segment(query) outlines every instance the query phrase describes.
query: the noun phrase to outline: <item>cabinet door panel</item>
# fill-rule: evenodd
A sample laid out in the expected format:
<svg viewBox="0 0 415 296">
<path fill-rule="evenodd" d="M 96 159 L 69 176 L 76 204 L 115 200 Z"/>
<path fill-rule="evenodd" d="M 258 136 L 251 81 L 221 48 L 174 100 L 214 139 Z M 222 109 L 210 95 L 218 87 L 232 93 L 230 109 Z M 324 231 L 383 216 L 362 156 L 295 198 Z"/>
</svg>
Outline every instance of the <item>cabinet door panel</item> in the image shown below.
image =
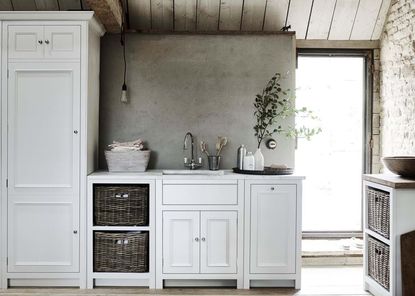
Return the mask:
<svg viewBox="0 0 415 296">
<path fill-rule="evenodd" d="M 214 212 L 204 211 L 201 214 L 201 273 L 237 273 L 237 212 L 233 211 Z"/>
<path fill-rule="evenodd" d="M 33 59 L 42 58 L 44 53 L 43 32 L 43 26 L 27 26 L 13 25 L 8 27 L 8 57 L 12 59 Z"/>
<path fill-rule="evenodd" d="M 79 206 L 80 146 L 79 133 L 73 133 L 80 128 L 80 80 L 79 64 L 47 63 L 9 63 L 8 98 L 8 163 L 7 167 L 8 175 L 8 242 L 9 272 L 75 272 L 79 270 L 79 250 L 78 235 L 72 231 L 78 230 L 79 216 Z"/>
<path fill-rule="evenodd" d="M 78 235 L 72 231 L 78 228 L 77 221 L 76 209 L 70 198 L 66 201 L 55 201 L 51 198 L 42 202 L 34 202 L 27 198 L 22 198 L 17 201 L 13 201 L 9 203 L 8 244 L 8 256 L 9 260 L 8 269 L 9 272 L 79 272 L 79 245 Z"/>
<path fill-rule="evenodd" d="M 45 26 L 44 32 L 45 38 L 45 58 L 64 59 L 80 59 L 80 26 Z"/>
<path fill-rule="evenodd" d="M 251 185 L 250 212 L 251 219 L 250 232 L 250 273 L 295 273 L 296 237 L 296 185 Z"/>
<path fill-rule="evenodd" d="M 79 194 L 79 134 L 73 132 L 80 129 L 80 95 L 79 64 L 49 64 L 11 63 L 9 67 L 10 74 L 8 86 L 9 97 L 8 101 L 9 121 L 8 146 L 9 162 L 8 166 L 9 184 L 9 195 L 20 194 L 46 193 L 61 194 Z"/>
<path fill-rule="evenodd" d="M 163 257 L 164 261 L 163 270 L 164 273 L 199 273 L 199 246 L 200 242 L 199 237 L 199 212 L 193 212 L 165 211 L 163 214 Z"/>
</svg>

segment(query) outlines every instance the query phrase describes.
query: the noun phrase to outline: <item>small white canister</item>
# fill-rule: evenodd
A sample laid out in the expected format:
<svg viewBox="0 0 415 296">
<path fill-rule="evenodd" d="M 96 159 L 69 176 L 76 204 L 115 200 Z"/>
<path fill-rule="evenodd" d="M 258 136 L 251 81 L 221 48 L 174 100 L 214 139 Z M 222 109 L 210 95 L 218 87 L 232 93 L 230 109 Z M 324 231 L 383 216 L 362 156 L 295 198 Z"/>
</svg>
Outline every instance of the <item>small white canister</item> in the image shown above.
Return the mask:
<svg viewBox="0 0 415 296">
<path fill-rule="evenodd" d="M 244 158 L 243 165 L 243 169 L 246 170 L 255 170 L 255 159 L 253 154 L 251 153 L 253 152 L 248 152 L 246 156 Z"/>
</svg>

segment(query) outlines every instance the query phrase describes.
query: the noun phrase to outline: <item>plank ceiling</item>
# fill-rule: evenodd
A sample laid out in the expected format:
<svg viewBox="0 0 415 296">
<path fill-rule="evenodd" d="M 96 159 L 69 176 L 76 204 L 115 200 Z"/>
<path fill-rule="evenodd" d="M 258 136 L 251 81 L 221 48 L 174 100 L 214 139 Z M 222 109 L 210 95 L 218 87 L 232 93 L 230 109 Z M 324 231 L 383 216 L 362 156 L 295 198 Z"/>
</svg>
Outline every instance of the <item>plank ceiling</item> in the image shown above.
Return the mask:
<svg viewBox="0 0 415 296">
<path fill-rule="evenodd" d="M 271 32 L 280 31 L 283 26 L 291 26 L 291 30 L 296 31 L 297 39 L 336 40 L 379 40 L 391 0 L 122 0 L 127 3 L 128 21 L 130 29 L 141 31 L 186 31 L 190 32 L 223 31 L 238 31 Z M 0 0 L 0 10 L 71 10 L 88 9 L 85 0 Z"/>
</svg>

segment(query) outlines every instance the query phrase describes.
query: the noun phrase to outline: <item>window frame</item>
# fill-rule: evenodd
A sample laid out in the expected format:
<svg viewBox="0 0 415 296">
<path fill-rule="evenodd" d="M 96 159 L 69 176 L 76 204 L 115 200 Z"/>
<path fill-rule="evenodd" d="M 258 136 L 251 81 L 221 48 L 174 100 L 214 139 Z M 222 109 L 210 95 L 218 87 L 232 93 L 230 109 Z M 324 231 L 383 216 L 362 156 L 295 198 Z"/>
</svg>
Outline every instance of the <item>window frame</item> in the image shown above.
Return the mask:
<svg viewBox="0 0 415 296">
<path fill-rule="evenodd" d="M 363 170 L 362 174 L 370 174 L 372 170 L 372 133 L 373 129 L 372 125 L 373 109 L 373 49 L 310 49 L 297 49 L 297 53 L 296 68 L 298 68 L 298 57 L 360 57 L 364 58 L 364 82 L 363 107 L 363 144 L 362 150 Z M 363 210 L 361 216 L 361 229 L 357 231 L 303 231 L 302 234 L 303 238 L 322 239 L 329 238 L 340 238 L 363 237 Z M 362 209 L 364 209 L 363 200 L 363 185 L 361 189 L 362 195 L 361 197 Z"/>
</svg>

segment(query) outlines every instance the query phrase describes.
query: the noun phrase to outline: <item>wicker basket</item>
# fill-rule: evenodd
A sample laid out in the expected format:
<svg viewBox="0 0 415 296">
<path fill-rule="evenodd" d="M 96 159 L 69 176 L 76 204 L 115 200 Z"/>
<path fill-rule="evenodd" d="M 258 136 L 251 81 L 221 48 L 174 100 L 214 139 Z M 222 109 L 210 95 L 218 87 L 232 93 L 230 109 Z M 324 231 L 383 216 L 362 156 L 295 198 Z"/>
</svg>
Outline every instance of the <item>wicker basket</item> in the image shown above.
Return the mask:
<svg viewBox="0 0 415 296">
<path fill-rule="evenodd" d="M 137 184 L 133 185 L 94 185 L 94 224 L 100 226 L 115 226 L 119 225 L 124 226 L 144 226 L 148 225 L 149 207 L 149 185 L 145 184 Z"/>
<path fill-rule="evenodd" d="M 390 235 L 390 193 L 388 192 L 377 189 L 371 187 L 367 187 L 366 190 L 367 199 L 368 219 L 368 228 L 373 231 L 389 239 Z"/>
<path fill-rule="evenodd" d="M 126 232 L 122 233 L 110 232 L 94 232 L 94 258 L 93 262 L 94 272 L 124 272 L 141 273 L 149 271 L 149 265 L 148 232 Z"/>
<path fill-rule="evenodd" d="M 390 253 L 389 246 L 370 236 L 369 235 L 367 240 L 368 264 L 368 275 L 371 277 L 383 287 L 389 291 L 390 287 Z"/>
<path fill-rule="evenodd" d="M 142 151 L 105 151 L 105 155 L 109 171 L 114 172 L 124 172 L 128 171 L 141 172 L 146 171 L 150 157 L 151 151 L 149 150 Z"/>
</svg>

